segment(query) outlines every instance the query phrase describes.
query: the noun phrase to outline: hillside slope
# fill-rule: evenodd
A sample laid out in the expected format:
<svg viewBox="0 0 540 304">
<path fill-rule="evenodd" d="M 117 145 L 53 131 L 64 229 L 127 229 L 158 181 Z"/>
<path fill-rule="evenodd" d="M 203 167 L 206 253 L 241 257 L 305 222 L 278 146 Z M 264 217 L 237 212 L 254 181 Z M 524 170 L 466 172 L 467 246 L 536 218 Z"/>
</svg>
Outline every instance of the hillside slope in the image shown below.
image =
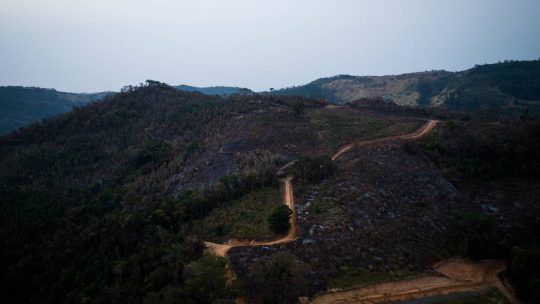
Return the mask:
<svg viewBox="0 0 540 304">
<path fill-rule="evenodd" d="M 280 301 L 262 300 L 266 303 L 296 303 L 299 296 L 310 296 L 353 272 L 368 277 L 384 273 L 424 271 L 428 262 L 453 253 L 490 254 L 513 235 L 527 236 L 539 214 L 535 203 L 540 192 L 535 181 L 513 200 L 466 181 L 477 198 L 469 199 L 467 190 L 455 185 L 444 172 L 464 171 L 478 174 L 515 172 L 514 178 L 527 171 L 534 179 L 538 178 L 538 128 L 530 129 L 528 124 L 486 124 L 482 127 L 496 128 L 492 137 L 482 132 L 464 132 L 480 128 L 471 122 L 443 123 L 425 139 L 425 147 L 401 142 L 374 141 L 350 148 L 331 166 L 326 165 L 335 151 L 358 141 L 410 133 L 426 122 L 418 112 L 414 115 L 372 111 L 367 103 L 361 107 L 330 105 L 323 101 L 303 97 L 251 95 L 214 96 L 185 92 L 154 81 L 56 116 L 0 138 L 0 254 L 0 293 L 10 303 L 232 303 L 237 292 L 249 299 L 283 297 Z M 226 259 L 207 255 L 203 242 L 252 237 L 273 238 L 266 219 L 282 198 L 275 170 L 293 159 L 294 193 L 299 238 L 287 244 L 233 249 L 227 257 L 240 281 L 228 288 L 225 277 Z M 465 208 L 476 211 L 483 226 L 483 215 L 493 215 L 492 223 L 498 235 L 476 235 L 475 215 L 470 229 L 455 218 L 454 211 Z"/>
<path fill-rule="evenodd" d="M 60 92 L 53 89 L 47 89 L 28 87 L 8 87 L 0 87 L 0 135 L 13 131 L 21 127 L 26 126 L 45 117 L 54 115 L 70 111 L 73 107 L 82 106 L 92 101 L 98 100 L 111 93 L 105 92 L 89 94 L 83 94 Z"/>
<path fill-rule="evenodd" d="M 341 104 L 365 97 L 382 97 L 401 105 L 425 107 L 440 107 L 453 111 L 467 111 L 484 114 L 495 111 L 499 115 L 518 116 L 526 111 L 530 114 L 540 114 L 540 60 L 534 61 L 515 61 L 493 64 L 481 65 L 465 71 L 457 72 L 436 71 L 406 74 L 393 76 L 357 76 L 341 75 L 333 77 L 319 79 L 305 85 L 278 90 L 271 93 L 278 95 L 297 95 L 316 98 L 322 98 L 334 103 Z"/>
<path fill-rule="evenodd" d="M 231 291 L 226 288 L 223 274 L 224 260 L 204 255 L 202 236 L 221 237 L 223 229 L 204 230 L 207 216 L 225 215 L 228 208 L 248 203 L 262 191 L 273 192 L 277 184 L 275 168 L 300 156 L 330 151 L 355 138 L 368 138 L 405 132 L 418 127 L 416 120 L 389 117 L 347 108 L 326 108 L 326 103 L 301 97 L 247 96 L 220 97 L 180 91 L 168 86 L 156 83 L 114 95 L 3 137 L 0 144 L 0 191 L 0 284 L 3 296 L 13 303 L 62 303 L 79 302 L 102 303 L 178 303 L 230 303 Z"/>
</svg>

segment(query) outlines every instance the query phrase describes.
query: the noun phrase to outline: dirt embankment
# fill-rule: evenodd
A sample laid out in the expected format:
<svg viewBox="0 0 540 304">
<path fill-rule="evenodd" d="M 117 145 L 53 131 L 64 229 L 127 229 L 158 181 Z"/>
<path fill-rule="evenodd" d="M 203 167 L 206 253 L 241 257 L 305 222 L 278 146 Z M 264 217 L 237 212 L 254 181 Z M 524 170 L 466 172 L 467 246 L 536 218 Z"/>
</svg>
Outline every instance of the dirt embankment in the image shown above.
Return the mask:
<svg viewBox="0 0 540 304">
<path fill-rule="evenodd" d="M 381 303 L 393 301 L 402 301 L 458 292 L 473 291 L 477 291 L 485 289 L 489 287 L 496 287 L 502 294 L 506 296 L 511 303 L 518 303 L 506 286 L 499 280 L 497 274 L 507 268 L 504 261 L 489 261 L 473 262 L 460 259 L 450 259 L 436 264 L 431 268 L 441 275 L 426 275 L 407 280 L 392 282 L 374 284 L 354 289 L 341 291 L 335 291 L 317 297 L 310 303 L 319 304 L 346 303 Z"/>
</svg>

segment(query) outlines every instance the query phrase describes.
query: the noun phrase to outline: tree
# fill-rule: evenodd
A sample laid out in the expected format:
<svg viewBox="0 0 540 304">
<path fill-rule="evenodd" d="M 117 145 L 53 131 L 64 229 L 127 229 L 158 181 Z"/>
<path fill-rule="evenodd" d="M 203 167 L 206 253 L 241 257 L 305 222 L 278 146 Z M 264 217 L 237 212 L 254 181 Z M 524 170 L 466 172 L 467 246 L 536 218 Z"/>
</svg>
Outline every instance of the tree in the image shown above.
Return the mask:
<svg viewBox="0 0 540 304">
<path fill-rule="evenodd" d="M 158 81 L 152 80 L 148 79 L 150 80 L 146 80 L 147 85 L 150 86 L 164 86 L 165 84 Z"/>
<path fill-rule="evenodd" d="M 454 214 L 451 230 L 452 237 L 459 245 L 467 256 L 477 259 L 480 258 L 492 257 L 498 254 L 498 245 L 495 234 L 493 220 L 488 216 L 474 211 L 466 210 L 461 210 Z"/>
<path fill-rule="evenodd" d="M 291 168 L 291 172 L 297 180 L 304 181 L 315 182 L 320 181 L 330 176 L 334 173 L 334 167 L 330 157 L 326 156 L 310 157 L 300 156 Z"/>
<path fill-rule="evenodd" d="M 289 230 L 290 226 L 290 218 L 293 213 L 290 208 L 285 205 L 281 205 L 276 207 L 273 212 L 268 216 L 268 222 L 272 231 L 278 234 L 284 234 Z"/>
<path fill-rule="evenodd" d="M 514 247 L 511 252 L 511 257 L 508 272 L 508 278 L 516 290 L 516 294 L 520 299 L 533 301 L 530 303 L 538 303 L 540 300 L 540 249 L 536 248 L 527 249 L 527 248 Z"/>
<path fill-rule="evenodd" d="M 204 255 L 202 258 L 187 265 L 183 272 L 183 277 L 184 285 L 179 297 L 176 295 L 170 297 L 172 303 L 222 303 L 233 303 L 232 295 L 226 284 L 226 278 L 223 271 L 225 267 L 226 262 L 225 258 L 208 255 Z"/>
<path fill-rule="evenodd" d="M 304 113 L 305 105 L 301 102 L 295 102 L 293 105 L 293 111 L 295 115 L 295 116 L 299 117 L 300 116 Z"/>
<path fill-rule="evenodd" d="M 305 263 L 296 260 L 289 254 L 284 253 L 273 256 L 272 258 L 261 263 L 257 263 L 249 269 L 247 276 L 242 281 L 243 286 L 250 303 L 298 303 L 298 298 L 309 294 L 308 278 L 307 275 L 309 269 Z"/>
</svg>

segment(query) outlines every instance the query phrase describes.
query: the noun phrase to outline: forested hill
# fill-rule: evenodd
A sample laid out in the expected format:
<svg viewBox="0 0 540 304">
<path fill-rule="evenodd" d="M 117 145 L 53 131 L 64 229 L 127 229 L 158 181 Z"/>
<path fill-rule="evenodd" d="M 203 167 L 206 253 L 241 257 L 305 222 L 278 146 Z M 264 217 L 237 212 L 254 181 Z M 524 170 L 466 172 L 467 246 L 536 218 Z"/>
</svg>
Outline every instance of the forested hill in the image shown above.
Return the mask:
<svg viewBox="0 0 540 304">
<path fill-rule="evenodd" d="M 30 87 L 0 86 L 0 135 L 8 133 L 21 127 L 26 126 L 45 117 L 50 116 L 69 111 L 76 106 L 82 106 L 92 101 L 99 100 L 112 92 L 105 92 L 88 94 L 84 94 L 60 92 L 53 89 L 47 89 Z"/>
<path fill-rule="evenodd" d="M 366 97 L 382 97 L 401 105 L 428 107 L 440 107 L 453 111 L 465 111 L 486 113 L 493 112 L 511 116 L 518 116 L 526 112 L 530 114 L 540 114 L 540 60 L 532 61 L 507 61 L 502 63 L 479 65 L 471 69 L 460 72 L 434 71 L 400 75 L 380 76 L 358 76 L 342 75 L 326 78 L 322 78 L 305 85 L 277 90 L 271 93 L 278 95 L 297 95 L 310 97 L 323 98 L 334 103 L 343 103 Z"/>
<path fill-rule="evenodd" d="M 209 95 L 224 95 L 239 94 L 254 93 L 250 90 L 245 88 L 235 87 L 222 86 L 202 87 L 198 87 L 186 85 L 179 85 L 174 87 L 178 89 L 189 92 L 198 92 Z"/>
<path fill-rule="evenodd" d="M 48 185 L 49 189 L 65 191 L 70 188 L 87 187 L 96 183 L 117 184 L 135 180 L 138 173 L 146 173 L 157 170 L 161 176 L 153 176 L 162 184 L 168 181 L 162 174 L 167 173 L 172 177 L 191 155 L 199 153 L 207 148 L 216 149 L 221 144 L 236 150 L 243 150 L 255 147 L 279 148 L 279 142 L 287 138 L 280 138 L 279 130 L 272 131 L 269 114 L 280 120 L 290 116 L 294 106 L 311 107 L 321 107 L 325 102 L 298 97 L 246 96 L 221 97 L 181 91 L 167 85 L 153 82 L 152 84 L 106 97 L 101 102 L 94 102 L 8 135 L 3 140 L 0 150 L 3 164 L 9 163 L 10 170 L 0 172 L 0 181 L 16 184 Z M 155 168 L 149 164 L 161 165 L 161 161 L 172 167 Z M 150 187 L 153 183 L 140 181 L 142 188 Z M 268 139 L 258 133 L 266 127 Z M 165 194 L 165 187 L 151 193 Z M 247 143 L 238 143 L 239 137 Z M 299 136 L 306 137 L 308 130 Z M 257 145 L 264 138 L 267 142 Z"/>
<path fill-rule="evenodd" d="M 52 89 L 39 88 L 33 87 L 5 86 L 0 88 L 0 135 L 5 134 L 47 117 L 70 111 L 75 107 L 79 107 L 93 101 L 99 100 L 106 96 L 115 93 L 111 92 L 85 93 L 74 93 L 62 92 Z M 197 87 L 185 85 L 179 85 L 174 88 L 189 92 L 198 92 L 209 95 L 250 94 L 254 92 L 248 89 L 236 87 L 217 86 L 211 87 Z"/>
<path fill-rule="evenodd" d="M 299 147 L 314 147 L 312 143 L 301 144 L 310 138 L 304 117 L 295 119 L 294 108 L 322 108 L 323 103 L 302 98 L 279 98 L 259 96 L 238 96 L 227 98 L 180 91 L 168 86 L 154 83 L 113 95 L 4 136 L 0 142 L 0 284 L 5 303 L 215 303 L 229 303 L 232 299 L 223 275 L 224 260 L 203 255 L 203 244 L 192 228 L 213 208 L 251 189 L 275 184 L 275 166 L 289 160 L 297 150 L 278 152 L 294 142 Z M 299 129 L 296 135 L 283 136 L 283 130 L 294 131 L 293 125 Z M 219 178 L 234 173 L 237 177 Z"/>
</svg>

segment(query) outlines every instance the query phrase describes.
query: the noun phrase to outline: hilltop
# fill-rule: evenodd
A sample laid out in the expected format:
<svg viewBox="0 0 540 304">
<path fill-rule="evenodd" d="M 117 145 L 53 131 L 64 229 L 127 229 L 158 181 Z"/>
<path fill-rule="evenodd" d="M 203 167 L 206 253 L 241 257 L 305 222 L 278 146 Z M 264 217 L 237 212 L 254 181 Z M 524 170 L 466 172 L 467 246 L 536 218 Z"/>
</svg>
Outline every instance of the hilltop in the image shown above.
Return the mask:
<svg viewBox="0 0 540 304">
<path fill-rule="evenodd" d="M 530 114 L 540 114 L 540 60 L 533 61 L 509 61 L 501 63 L 480 65 L 468 70 L 460 72 L 434 71 L 398 75 L 380 76 L 359 76 L 341 75 L 319 79 L 305 85 L 273 91 L 271 94 L 282 95 L 296 95 L 324 99 L 334 103 L 341 104 L 365 97 L 381 97 L 401 105 L 420 107 L 436 107 L 454 111 L 466 111 L 485 115 L 515 117 L 521 115 L 526 111 Z"/>
<path fill-rule="evenodd" d="M 0 136 L 16 130 L 21 127 L 25 127 L 44 118 L 71 111 L 75 107 L 81 107 L 91 102 L 99 100 L 108 95 L 115 94 L 115 92 L 81 93 L 75 93 L 63 92 L 52 89 L 32 87 L 8 86 L 0 87 Z M 235 94 L 252 94 L 253 92 L 248 89 L 236 87 L 217 86 L 211 87 L 197 87 L 185 85 L 174 86 L 177 89 L 189 92 L 199 92 L 208 95 L 219 95 L 221 96 Z"/>
<path fill-rule="evenodd" d="M 463 112 L 489 119 L 506 118 L 514 119 L 540 115 L 540 61 L 509 61 L 503 63 L 480 65 L 468 70 L 460 72 L 434 71 L 413 73 L 400 75 L 376 76 L 359 76 L 341 75 L 318 79 L 308 84 L 267 92 L 261 92 L 262 95 L 277 95 L 282 96 L 293 95 L 325 100 L 338 105 L 367 98 L 381 97 L 381 101 L 392 102 L 402 106 L 436 109 L 436 111 Z M 67 93 L 49 89 L 22 87 L 0 87 L 0 135 L 8 133 L 49 116 L 67 112 L 73 108 L 98 100 L 115 92 L 85 93 Z M 173 88 L 188 92 L 199 92 L 207 95 L 224 96 L 237 94 L 248 95 L 256 93 L 246 88 L 224 86 L 198 87 L 186 85 L 178 85 Z"/>
</svg>

